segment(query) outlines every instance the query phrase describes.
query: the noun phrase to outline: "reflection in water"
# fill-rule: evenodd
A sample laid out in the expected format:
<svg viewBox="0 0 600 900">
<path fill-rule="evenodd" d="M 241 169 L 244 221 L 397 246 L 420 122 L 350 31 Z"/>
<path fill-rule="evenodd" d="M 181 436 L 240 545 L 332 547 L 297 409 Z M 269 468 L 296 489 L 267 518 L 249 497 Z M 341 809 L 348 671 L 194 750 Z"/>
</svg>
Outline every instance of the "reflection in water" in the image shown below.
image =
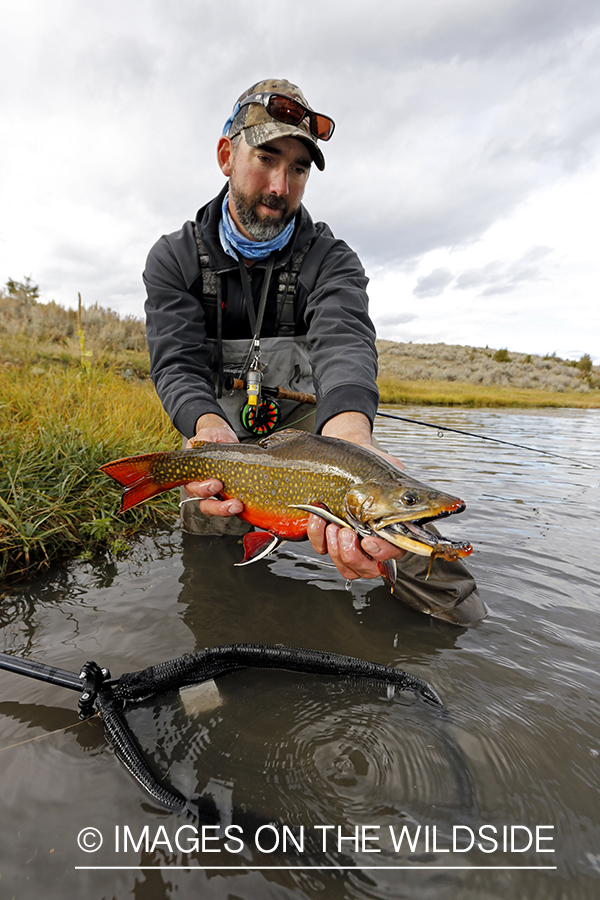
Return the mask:
<svg viewBox="0 0 600 900">
<path fill-rule="evenodd" d="M 432 683 L 452 713 L 446 722 L 410 694 L 389 695 L 362 685 L 287 673 L 248 671 L 218 679 L 222 705 L 195 715 L 186 714 L 177 694 L 138 706 L 127 713 L 156 770 L 185 793 L 211 797 L 222 819 L 294 827 L 331 824 L 350 836 L 356 826 L 379 826 L 381 853 L 361 853 L 349 843 L 323 851 L 314 835 L 305 855 L 312 861 L 375 866 L 351 871 L 154 871 L 86 872 L 74 869 L 82 865 L 184 865 L 201 857 L 161 848 L 116 854 L 110 840 L 117 825 L 128 824 L 134 833 L 162 826 L 172 839 L 180 824 L 147 800 L 107 748 L 97 719 L 53 735 L 76 719 L 74 694 L 7 673 L 0 673 L 0 802 L 5 823 L 0 869 L 7 896 L 53 900 L 67 896 L 159 898 L 393 898 L 590 897 L 598 895 L 600 828 L 597 799 L 600 763 L 597 546 L 600 481 L 595 470 L 450 434 L 439 440 L 433 431 L 387 422 L 378 430 L 379 441 L 406 461 L 411 475 L 466 498 L 467 512 L 446 521 L 447 536 L 471 540 L 475 549 L 469 563 L 492 614 L 481 626 L 467 630 L 432 622 L 397 602 L 381 584 L 360 582 L 346 592 L 344 580 L 305 544 L 286 544 L 270 559 L 242 569 L 233 567 L 242 554 L 236 539 L 187 537 L 174 530 L 147 535 L 128 558 L 69 564 L 43 578 L 14 588 L 0 603 L 0 649 L 74 670 L 89 658 L 119 674 L 210 645 L 251 642 L 311 647 L 396 665 Z M 600 415 L 584 411 L 405 410 L 401 413 L 542 447 L 597 463 Z M 446 852 L 454 825 L 552 827 L 554 854 Z M 438 846 L 393 847 L 389 827 L 437 827 Z M 251 847 L 227 857 L 233 865 L 288 865 L 293 855 L 261 853 Z M 77 848 L 76 835 L 90 824 L 106 835 L 103 848 L 90 858 Z M 557 871 L 478 871 L 479 865 L 548 865 Z M 204 865 L 226 865 L 226 854 L 203 854 Z M 404 863 L 429 868 L 398 871 L 384 866 Z M 463 866 L 451 873 L 433 869 L 433 864 Z"/>
<path fill-rule="evenodd" d="M 405 826 L 415 843 L 420 830 L 437 828 L 438 840 L 449 841 L 447 822 L 476 824 L 474 788 L 466 761 L 447 718 L 416 697 L 387 690 L 381 686 L 292 673 L 248 670 L 217 679 L 220 701 L 215 710 L 188 717 L 177 693 L 131 708 L 128 720 L 158 772 L 168 773 L 168 780 L 183 793 L 213 797 L 223 828 L 232 823 L 243 829 L 245 847 L 241 857 L 246 865 L 263 866 L 266 858 L 253 847 L 256 834 L 268 827 L 265 846 L 274 846 L 274 835 L 294 834 L 284 852 L 269 853 L 269 863 L 289 869 L 281 880 L 291 879 L 300 889 L 309 878 L 313 890 L 330 891 L 341 878 L 321 869 L 325 866 L 375 866 L 380 872 L 366 878 L 358 871 L 347 877 L 346 889 L 353 885 L 351 897 L 375 897 L 388 881 L 386 866 L 410 863 L 419 859 L 435 864 L 445 859 L 422 838 L 411 850 L 406 840 L 399 851 L 394 848 L 390 827 L 397 839 Z M 364 827 L 372 839 L 367 857 L 352 837 Z M 294 869 L 298 864 L 319 867 L 308 874 Z M 204 865 L 211 862 L 205 854 L 193 854 Z M 328 831 L 325 850 L 323 844 L 323 828 Z M 232 856 L 226 863 L 240 865 Z"/>
<path fill-rule="evenodd" d="M 248 670 L 216 679 L 221 701 L 217 709 L 189 717 L 178 694 L 151 704 L 139 704 L 129 714 L 130 723 L 161 771 L 169 773 L 169 780 L 184 793 L 197 793 L 204 784 L 229 784 L 229 809 L 224 811 L 225 820 L 231 821 L 233 806 L 259 810 L 268 819 L 321 824 L 333 821 L 341 825 L 384 816 L 392 822 L 405 816 L 421 820 L 449 814 L 473 816 L 474 797 L 469 771 L 446 718 L 430 705 L 411 695 L 399 694 L 379 684 L 289 673 Z"/>
</svg>

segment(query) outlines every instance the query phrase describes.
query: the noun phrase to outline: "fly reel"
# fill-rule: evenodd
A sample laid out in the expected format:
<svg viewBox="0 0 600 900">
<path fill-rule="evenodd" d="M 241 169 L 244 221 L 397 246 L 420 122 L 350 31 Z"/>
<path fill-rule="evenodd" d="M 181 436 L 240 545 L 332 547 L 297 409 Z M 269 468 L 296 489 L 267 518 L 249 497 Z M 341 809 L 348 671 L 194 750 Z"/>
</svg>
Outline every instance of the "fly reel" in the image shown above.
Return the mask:
<svg viewBox="0 0 600 900">
<path fill-rule="evenodd" d="M 275 399 L 263 398 L 256 404 L 245 403 L 240 412 L 240 417 L 241 423 L 245 430 L 251 434 L 265 436 L 270 434 L 279 426 L 281 419 L 281 410 Z"/>
<path fill-rule="evenodd" d="M 260 349 L 259 342 L 255 338 L 254 349 L 254 355 L 246 377 L 247 402 L 242 408 L 240 414 L 241 423 L 245 430 L 254 435 L 267 435 L 273 432 L 279 424 L 281 419 L 281 411 L 275 399 L 263 396 L 262 389 L 262 372 L 265 367 L 260 360 Z"/>
</svg>

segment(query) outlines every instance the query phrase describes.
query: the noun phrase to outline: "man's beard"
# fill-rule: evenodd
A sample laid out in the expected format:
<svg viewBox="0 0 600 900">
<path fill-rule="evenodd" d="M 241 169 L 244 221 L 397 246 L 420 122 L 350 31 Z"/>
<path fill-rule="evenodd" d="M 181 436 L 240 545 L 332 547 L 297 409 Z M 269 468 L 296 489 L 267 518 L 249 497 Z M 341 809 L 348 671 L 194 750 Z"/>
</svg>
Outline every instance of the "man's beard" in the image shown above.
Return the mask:
<svg viewBox="0 0 600 900">
<path fill-rule="evenodd" d="M 254 240 L 263 242 L 268 241 L 278 236 L 295 216 L 297 210 L 290 211 L 288 202 L 282 197 L 275 195 L 259 195 L 250 199 L 237 190 L 230 179 L 230 192 L 239 222 Z M 261 203 L 272 209 L 279 209 L 283 211 L 283 216 L 275 221 L 271 218 L 259 218 L 256 208 Z"/>
</svg>

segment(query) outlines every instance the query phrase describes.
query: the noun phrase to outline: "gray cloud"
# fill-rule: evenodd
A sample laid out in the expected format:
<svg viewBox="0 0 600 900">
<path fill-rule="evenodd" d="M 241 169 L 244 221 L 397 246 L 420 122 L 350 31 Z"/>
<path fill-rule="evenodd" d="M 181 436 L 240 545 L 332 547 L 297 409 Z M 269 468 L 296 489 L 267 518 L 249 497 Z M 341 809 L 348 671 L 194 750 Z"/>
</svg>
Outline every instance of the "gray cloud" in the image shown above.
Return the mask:
<svg viewBox="0 0 600 900">
<path fill-rule="evenodd" d="M 452 281 L 454 277 L 448 268 L 436 268 L 428 275 L 420 277 L 412 293 L 414 296 L 423 298 L 439 296 Z"/>
<path fill-rule="evenodd" d="M 455 289 L 463 290 L 477 288 L 482 288 L 480 296 L 490 296 L 511 291 L 518 285 L 524 282 L 536 281 L 548 276 L 544 268 L 540 263 L 552 253 L 553 248 L 542 246 L 532 246 L 519 259 L 512 262 L 496 260 L 492 261 L 484 266 L 470 269 L 457 276 L 454 286 Z"/>
<path fill-rule="evenodd" d="M 381 334 L 381 330 L 390 327 L 394 327 L 399 325 L 406 324 L 417 319 L 416 314 L 404 313 L 389 312 L 379 315 L 373 313 L 373 319 L 380 331 L 380 336 L 385 337 L 385 335 Z"/>
</svg>

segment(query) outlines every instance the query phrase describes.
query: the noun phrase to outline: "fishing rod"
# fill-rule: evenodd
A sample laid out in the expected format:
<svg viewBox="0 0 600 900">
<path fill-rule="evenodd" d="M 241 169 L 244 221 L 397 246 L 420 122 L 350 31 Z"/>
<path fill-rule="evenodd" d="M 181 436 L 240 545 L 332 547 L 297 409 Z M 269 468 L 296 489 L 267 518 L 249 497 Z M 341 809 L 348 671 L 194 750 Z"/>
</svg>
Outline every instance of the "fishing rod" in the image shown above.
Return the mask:
<svg viewBox="0 0 600 900">
<path fill-rule="evenodd" d="M 302 403 L 316 405 L 316 398 L 314 394 L 293 391 L 278 387 L 269 387 L 261 384 L 261 394 L 267 397 L 275 399 L 284 399 L 291 400 Z M 247 390 L 247 382 L 233 376 L 226 376 L 223 384 L 225 392 L 234 390 L 243 391 Z"/>
<path fill-rule="evenodd" d="M 262 384 L 262 371 L 257 367 L 249 370 L 245 380 L 229 375 L 224 380 L 223 386 L 225 391 L 229 392 L 238 391 L 247 393 L 247 400 L 240 411 L 240 421 L 245 430 L 251 434 L 265 436 L 276 430 L 281 423 L 281 411 L 277 400 L 290 400 L 300 403 L 316 405 L 316 398 L 313 394 L 294 391 L 278 387 L 269 387 Z"/>
<path fill-rule="evenodd" d="M 376 415 L 426 427 L 434 428 L 439 432 L 450 432 L 494 442 L 537 453 L 550 456 L 593 468 L 600 468 L 599 466 L 590 463 L 573 457 L 558 454 L 554 452 L 528 446 L 505 440 L 420 420 L 417 420 L 378 410 Z M 269 400 L 286 399 L 302 403 L 316 404 L 316 397 L 312 394 L 292 391 L 278 387 L 271 388 L 266 386 L 261 386 L 261 391 Z M 228 376 L 224 383 L 225 390 L 230 391 L 236 390 L 241 391 L 246 390 L 247 386 L 244 380 Z"/>
<path fill-rule="evenodd" d="M 464 435 L 498 443 L 529 451 L 538 453 L 573 462 L 593 468 L 600 468 L 600 467 L 582 460 L 538 448 L 535 448 L 481 434 L 474 433 L 450 427 L 399 416 L 395 414 L 382 412 L 378 410 L 376 415 L 418 425 L 437 429 L 440 432 L 450 432 Z"/>
</svg>

